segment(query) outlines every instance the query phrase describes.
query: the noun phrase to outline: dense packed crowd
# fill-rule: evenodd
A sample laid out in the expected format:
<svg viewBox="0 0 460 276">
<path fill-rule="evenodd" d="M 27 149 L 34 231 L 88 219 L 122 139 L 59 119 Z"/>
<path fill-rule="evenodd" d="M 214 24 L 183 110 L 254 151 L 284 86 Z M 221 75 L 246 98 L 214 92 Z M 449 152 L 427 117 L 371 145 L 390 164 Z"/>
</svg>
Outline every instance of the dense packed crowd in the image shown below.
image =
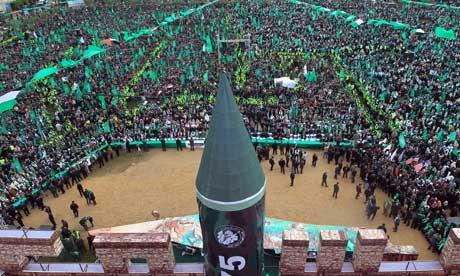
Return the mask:
<svg viewBox="0 0 460 276">
<path fill-rule="evenodd" d="M 351 161 L 358 164 L 368 195 L 378 186 L 388 192 L 394 210 L 424 232 L 436 249 L 441 248 L 450 226 L 446 217 L 459 215 L 460 165 L 458 156 L 460 69 L 459 39 L 446 39 L 433 34 L 435 27 L 454 28 L 458 21 L 460 11 L 454 8 L 375 1 L 308 1 L 311 5 L 294 1 L 277 0 L 240 2 L 221 1 L 198 10 L 184 4 L 158 6 L 142 1 L 122 1 L 115 5 L 98 2 L 97 6 L 74 9 L 59 7 L 35 11 L 27 16 L 2 19 L 3 37 L 0 54 L 0 91 L 22 90 L 13 109 L 2 112 L 0 192 L 3 211 L 12 206 L 22 209 L 27 203 L 15 204 L 21 197 L 36 202 L 49 184 L 58 187 L 85 177 L 94 163 L 107 161 L 116 146 L 97 151 L 103 145 L 118 141 L 126 143 L 151 139 L 205 137 L 212 110 L 218 71 L 228 71 L 249 132 L 254 136 L 270 136 L 278 139 L 301 138 L 328 142 L 355 141 Z M 30 81 L 37 71 L 59 64 L 59 71 L 45 78 Z M 298 82 L 294 89 L 274 85 L 274 78 L 288 77 Z M 81 58 L 90 45 L 97 45 L 102 52 L 89 58 Z M 330 147 L 331 154 L 346 154 L 343 149 Z M 218 40 L 243 39 L 240 43 L 218 42 Z M 145 29 L 153 30 L 137 37 Z M 394 24 L 381 24 L 383 19 Z"/>
</svg>

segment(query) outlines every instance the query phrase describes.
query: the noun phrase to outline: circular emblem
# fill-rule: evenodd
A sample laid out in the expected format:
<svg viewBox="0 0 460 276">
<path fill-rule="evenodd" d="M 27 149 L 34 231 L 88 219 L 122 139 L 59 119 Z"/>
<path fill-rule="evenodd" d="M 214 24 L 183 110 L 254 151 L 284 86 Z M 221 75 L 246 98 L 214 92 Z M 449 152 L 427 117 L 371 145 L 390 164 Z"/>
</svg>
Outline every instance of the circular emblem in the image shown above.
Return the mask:
<svg viewBox="0 0 460 276">
<path fill-rule="evenodd" d="M 222 226 L 217 228 L 214 233 L 215 237 L 215 238 L 220 245 L 227 248 L 233 248 L 237 247 L 242 244 L 245 238 L 245 233 L 243 229 L 239 227 L 235 226 L 227 225 L 226 226 Z"/>
</svg>

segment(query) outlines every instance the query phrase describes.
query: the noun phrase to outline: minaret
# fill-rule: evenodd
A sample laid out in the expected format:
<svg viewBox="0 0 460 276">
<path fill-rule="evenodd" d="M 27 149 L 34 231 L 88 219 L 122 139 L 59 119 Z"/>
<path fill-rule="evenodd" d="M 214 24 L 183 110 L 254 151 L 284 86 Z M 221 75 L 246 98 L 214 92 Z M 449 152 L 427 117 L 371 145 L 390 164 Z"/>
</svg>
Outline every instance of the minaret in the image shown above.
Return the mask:
<svg viewBox="0 0 460 276">
<path fill-rule="evenodd" d="M 205 147 L 196 181 L 197 195 L 201 228 L 203 237 L 203 247 L 205 255 L 205 276 L 239 275 L 252 276 L 263 275 L 263 249 L 265 177 L 255 152 L 249 135 L 245 127 L 242 116 L 236 103 L 226 75 L 220 74 L 219 89 L 212 115 L 210 127 L 207 135 Z"/>
</svg>

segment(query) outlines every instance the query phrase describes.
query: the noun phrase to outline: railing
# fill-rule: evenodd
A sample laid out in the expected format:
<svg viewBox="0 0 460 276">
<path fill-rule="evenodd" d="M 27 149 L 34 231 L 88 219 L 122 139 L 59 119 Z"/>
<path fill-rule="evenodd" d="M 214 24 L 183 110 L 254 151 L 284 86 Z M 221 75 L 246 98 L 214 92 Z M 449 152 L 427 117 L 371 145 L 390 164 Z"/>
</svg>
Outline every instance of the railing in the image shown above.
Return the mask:
<svg viewBox="0 0 460 276">
<path fill-rule="evenodd" d="M 20 238 L 39 239 L 50 239 L 53 235 L 55 231 L 39 230 L 30 230 L 23 229 L 19 230 L 0 230 L 0 238 Z"/>
<path fill-rule="evenodd" d="M 47 263 L 31 262 L 24 268 L 23 273 L 48 273 L 50 272 L 55 273 L 99 273 L 103 274 L 104 270 L 101 264 L 97 263 Z M 204 269 L 204 264 L 200 263 L 181 263 L 175 265 L 174 270 L 174 274 L 184 274 L 203 273 Z M 128 273 L 139 274 L 147 274 L 151 272 L 147 263 L 130 263 L 128 266 Z M 0 276 L 4 274 L 0 271 Z"/>
<path fill-rule="evenodd" d="M 400 261 L 398 262 L 382 262 L 379 268 L 379 273 L 397 273 L 404 272 L 408 273 L 413 272 L 443 272 L 443 269 L 439 261 Z M 351 273 L 355 272 L 351 262 L 344 262 L 341 273 Z M 309 262 L 311 263 L 306 263 L 304 271 L 307 272 L 317 272 L 317 262 Z"/>
<path fill-rule="evenodd" d="M 31 262 L 24 268 L 23 272 L 36 273 L 44 272 L 48 272 L 59 273 L 57 272 L 66 273 L 104 273 L 102 265 L 97 263 L 39 263 Z"/>
</svg>

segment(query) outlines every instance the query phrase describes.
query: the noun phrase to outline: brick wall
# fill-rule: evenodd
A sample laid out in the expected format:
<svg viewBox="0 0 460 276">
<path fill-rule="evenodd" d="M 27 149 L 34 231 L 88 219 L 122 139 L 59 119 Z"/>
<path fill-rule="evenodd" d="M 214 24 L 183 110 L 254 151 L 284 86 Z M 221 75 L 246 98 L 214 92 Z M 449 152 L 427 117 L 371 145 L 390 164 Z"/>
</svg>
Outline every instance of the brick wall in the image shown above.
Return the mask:
<svg viewBox="0 0 460 276">
<path fill-rule="evenodd" d="M 337 272 L 341 272 L 345 257 L 346 248 L 348 241 L 346 235 L 343 231 L 333 230 L 322 230 L 320 233 L 320 241 L 318 250 L 317 261 L 317 271 L 327 273 Z"/>
<path fill-rule="evenodd" d="M 94 245 L 101 264 L 86 264 L 92 267 L 88 270 L 81 270 L 79 264 L 55 264 L 45 265 L 49 271 L 43 271 L 36 263 L 30 262 L 26 256 L 58 255 L 62 247 L 57 233 L 51 233 L 45 238 L 8 237 L 2 236 L 0 231 L 0 270 L 6 271 L 7 276 L 88 276 L 111 275 L 123 276 L 134 275 L 170 276 L 174 275 L 189 276 L 203 276 L 203 264 L 182 264 L 176 265 L 172 251 L 172 246 L 169 235 L 165 233 L 138 233 L 134 234 L 108 233 L 97 235 L 94 241 Z M 334 275 L 372 276 L 413 275 L 433 276 L 448 275 L 460 275 L 460 229 L 453 229 L 450 233 L 444 249 L 440 257 L 440 261 L 428 261 L 382 262 L 384 251 L 388 241 L 383 231 L 371 229 L 360 229 L 356 238 L 353 262 L 344 262 L 345 248 L 348 240 L 342 231 L 321 231 L 317 258 L 316 262 L 306 263 L 309 241 L 306 231 L 291 230 L 283 232 L 282 253 L 279 264 L 281 276 Z M 128 265 L 131 258 L 145 258 L 148 264 L 142 266 L 139 271 Z"/>
<path fill-rule="evenodd" d="M 27 256 L 58 256 L 63 248 L 58 232 L 54 232 L 49 238 L 31 238 L 26 236 L 20 237 L 8 237 L 0 236 L 0 270 L 10 273 L 20 271 L 28 262 Z M 30 235 L 33 236 L 34 232 L 30 232 Z"/>
<path fill-rule="evenodd" d="M 169 234 L 165 233 L 103 233 L 97 235 L 93 243 L 95 247 L 96 254 L 101 262 L 106 273 L 128 273 L 128 266 L 130 258 L 142 258 L 146 259 L 151 273 L 155 273 L 155 275 L 172 275 L 175 263 Z"/>
<path fill-rule="evenodd" d="M 279 264 L 280 270 L 281 275 L 298 275 L 295 273 L 303 273 L 307 257 L 309 241 L 307 233 L 304 231 L 290 230 L 288 231 L 284 231 L 283 235 L 282 246 L 282 252 L 281 259 Z"/>
<path fill-rule="evenodd" d="M 449 273 L 460 275 L 460 228 L 455 228 L 450 231 L 444 248 L 442 252 L 440 257 L 440 261 L 446 271 L 451 272 Z"/>
</svg>

